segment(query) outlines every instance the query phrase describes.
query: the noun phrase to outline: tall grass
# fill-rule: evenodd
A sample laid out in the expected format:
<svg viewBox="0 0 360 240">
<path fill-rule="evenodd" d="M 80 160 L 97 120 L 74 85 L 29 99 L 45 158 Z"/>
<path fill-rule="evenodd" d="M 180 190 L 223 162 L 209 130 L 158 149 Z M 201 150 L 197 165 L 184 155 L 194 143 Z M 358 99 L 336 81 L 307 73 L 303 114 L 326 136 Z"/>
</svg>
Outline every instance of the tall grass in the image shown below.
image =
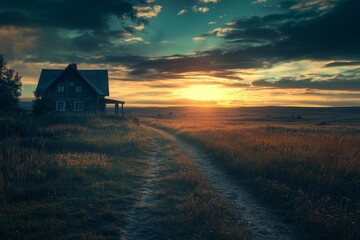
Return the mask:
<svg viewBox="0 0 360 240">
<path fill-rule="evenodd" d="M 144 154 L 146 149 L 146 140 L 138 126 L 129 122 L 123 122 L 118 118 L 112 116 L 68 114 L 53 114 L 40 118 L 34 118 L 30 115 L 0 118 L 0 231 L 0 239 L 52 239 L 57 237 L 86 239 L 119 237 L 124 226 L 126 210 L 135 200 L 127 195 L 134 193 L 134 187 L 139 178 L 132 173 L 133 163 L 139 155 Z"/>
<path fill-rule="evenodd" d="M 161 154 L 163 155 L 161 173 L 159 177 L 159 186 L 157 194 L 159 209 L 155 216 L 154 221 L 159 234 L 157 239 L 238 239 L 254 239 L 254 236 L 249 231 L 247 227 L 234 214 L 233 209 L 220 200 L 219 196 L 213 190 L 208 181 L 197 168 L 189 155 L 188 155 L 166 136 L 162 136 L 162 150 Z M 151 133 L 154 135 L 160 133 Z"/>
<path fill-rule="evenodd" d="M 122 121 L 114 116 L 67 114 L 52 114 L 39 118 L 33 118 L 29 115 L 0 119 L 0 147 L 0 239 L 122 239 L 130 220 L 129 215 L 137 202 L 141 202 L 141 192 L 149 181 L 148 177 L 154 157 L 162 157 L 159 178 L 154 180 L 154 202 L 149 203 L 152 219 L 144 228 L 152 228 L 158 239 L 252 239 L 246 228 L 236 221 L 229 207 L 225 206 L 211 189 L 209 185 L 192 163 L 191 159 L 172 143 L 136 122 Z M 154 136 L 161 142 L 158 152 L 154 151 Z"/>
<path fill-rule="evenodd" d="M 159 125 L 177 132 L 180 136 L 196 143 L 213 156 L 217 164 L 224 166 L 237 178 L 248 182 L 266 199 L 275 205 L 280 206 L 289 219 L 299 224 L 317 238 L 326 239 L 360 239 L 360 136 L 357 132 L 343 131 L 336 129 L 327 129 L 313 127 L 301 128 L 282 126 L 261 126 L 256 124 L 244 125 L 230 125 L 205 121 L 201 122 L 186 122 L 179 120 L 162 120 Z"/>
</svg>

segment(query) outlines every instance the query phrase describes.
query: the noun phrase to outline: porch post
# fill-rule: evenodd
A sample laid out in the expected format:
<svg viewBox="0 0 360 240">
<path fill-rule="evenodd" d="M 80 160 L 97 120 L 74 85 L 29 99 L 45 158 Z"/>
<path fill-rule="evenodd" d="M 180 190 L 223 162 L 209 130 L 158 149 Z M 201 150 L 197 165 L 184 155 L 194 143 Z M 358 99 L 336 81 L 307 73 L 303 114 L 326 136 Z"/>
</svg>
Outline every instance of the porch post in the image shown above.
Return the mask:
<svg viewBox="0 0 360 240">
<path fill-rule="evenodd" d="M 118 115 L 119 113 L 119 105 L 116 101 L 115 106 L 115 114 Z"/>
<path fill-rule="evenodd" d="M 121 117 L 124 117 L 124 110 L 123 105 L 125 104 L 121 103 Z"/>
</svg>

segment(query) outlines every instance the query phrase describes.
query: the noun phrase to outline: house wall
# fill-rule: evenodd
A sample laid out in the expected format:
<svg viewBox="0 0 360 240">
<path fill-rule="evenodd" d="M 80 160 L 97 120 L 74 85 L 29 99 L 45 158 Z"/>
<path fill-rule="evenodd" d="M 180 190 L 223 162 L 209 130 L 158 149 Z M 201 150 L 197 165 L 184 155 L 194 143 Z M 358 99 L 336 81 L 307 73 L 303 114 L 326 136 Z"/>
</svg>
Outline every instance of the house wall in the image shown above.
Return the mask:
<svg viewBox="0 0 360 240">
<path fill-rule="evenodd" d="M 65 101 L 65 111 L 75 111 L 74 101 L 83 102 L 83 112 L 95 112 L 99 111 L 101 112 L 105 110 L 101 101 L 104 97 L 97 94 L 89 84 L 85 81 L 74 71 L 67 69 L 58 80 L 55 81 L 47 90 L 48 96 L 51 102 L 52 109 L 56 112 L 56 101 Z M 58 86 L 64 86 L 64 92 L 58 92 Z M 82 91 L 78 92 L 76 91 L 76 87 L 81 87 Z M 71 81 L 74 84 L 71 87 Z"/>
</svg>

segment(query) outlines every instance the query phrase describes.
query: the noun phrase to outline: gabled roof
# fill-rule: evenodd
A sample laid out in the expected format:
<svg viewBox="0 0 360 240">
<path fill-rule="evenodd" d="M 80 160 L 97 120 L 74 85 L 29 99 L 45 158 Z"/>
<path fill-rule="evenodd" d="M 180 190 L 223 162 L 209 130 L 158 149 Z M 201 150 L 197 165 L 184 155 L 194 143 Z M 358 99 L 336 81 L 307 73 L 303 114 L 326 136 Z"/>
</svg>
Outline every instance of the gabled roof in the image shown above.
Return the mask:
<svg viewBox="0 0 360 240">
<path fill-rule="evenodd" d="M 80 77 L 84 79 L 84 81 L 88 83 L 97 93 L 97 94 L 105 96 L 109 96 L 108 74 L 108 70 L 78 70 L 72 63 L 64 70 L 56 69 L 42 69 L 36 91 L 40 93 L 44 91 L 49 87 L 69 68 L 78 73 Z"/>
</svg>

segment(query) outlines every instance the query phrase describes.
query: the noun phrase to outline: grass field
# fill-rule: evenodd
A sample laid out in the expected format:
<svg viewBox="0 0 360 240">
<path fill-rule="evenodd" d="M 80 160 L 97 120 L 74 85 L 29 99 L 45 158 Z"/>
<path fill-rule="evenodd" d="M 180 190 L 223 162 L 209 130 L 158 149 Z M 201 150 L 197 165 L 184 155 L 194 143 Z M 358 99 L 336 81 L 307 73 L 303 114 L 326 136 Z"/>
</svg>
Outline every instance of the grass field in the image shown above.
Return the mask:
<svg viewBox="0 0 360 240">
<path fill-rule="evenodd" d="M 179 111 L 172 109 L 170 114 L 168 109 L 163 109 L 158 115 L 144 114 L 146 121 L 159 127 L 173 131 L 179 136 L 198 145 L 205 151 L 211 155 L 216 163 L 227 168 L 232 175 L 244 184 L 251 186 L 256 193 L 282 211 L 285 217 L 298 225 L 302 229 L 312 235 L 316 239 L 360 239 L 360 129 L 358 113 L 350 114 L 333 113 L 321 114 L 323 110 L 315 111 L 294 109 L 298 115 L 290 112 L 276 112 L 272 115 L 258 108 L 254 114 L 254 109 L 242 112 L 235 112 L 236 110 L 223 110 L 215 112 L 202 110 L 187 112 L 183 110 Z"/>
<path fill-rule="evenodd" d="M 135 200 L 136 196 L 134 189 L 141 181 L 141 174 L 134 173 L 146 149 L 144 137 L 136 125 L 128 123 L 116 123 L 116 119 L 88 116 L 58 116 L 54 115 L 46 118 L 34 119 L 28 116 L 24 119 L 2 118 L 1 134 L 5 135 L 1 142 L 1 153 L 0 157 L 1 177 L 0 238 L 5 239 L 37 239 L 41 238 L 50 239 L 62 237 L 67 238 L 93 239 L 120 236 L 122 227 L 125 223 L 126 211 Z"/>
<path fill-rule="evenodd" d="M 149 156 L 154 155 L 154 143 L 152 139 L 156 137 L 163 148 L 158 154 L 164 164 L 155 182 L 155 190 L 152 194 L 156 200 L 143 208 L 150 214 L 148 227 L 154 232 L 153 239 L 249 239 L 253 237 L 242 224 L 235 220 L 231 209 L 222 203 L 202 176 L 192 163 L 189 157 L 167 139 L 157 133 L 130 120 L 122 121 L 115 116 L 56 114 L 38 118 L 25 114 L 17 116 L 2 116 L 0 120 L 0 239 L 118 239 L 124 237 L 130 222 L 132 210 L 142 197 L 140 191 L 146 184 L 151 166 Z"/>
</svg>

